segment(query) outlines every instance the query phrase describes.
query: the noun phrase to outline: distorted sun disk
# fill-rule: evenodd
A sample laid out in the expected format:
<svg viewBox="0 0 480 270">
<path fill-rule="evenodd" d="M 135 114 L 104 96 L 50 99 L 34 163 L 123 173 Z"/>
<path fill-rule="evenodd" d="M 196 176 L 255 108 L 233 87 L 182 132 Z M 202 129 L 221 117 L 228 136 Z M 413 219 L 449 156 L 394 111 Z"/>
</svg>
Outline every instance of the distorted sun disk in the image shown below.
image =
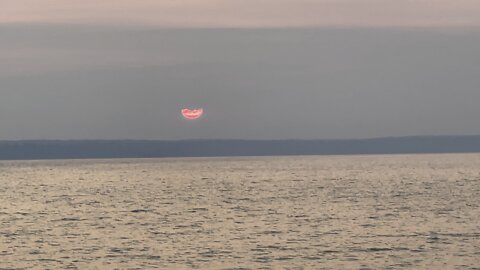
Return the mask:
<svg viewBox="0 0 480 270">
<path fill-rule="evenodd" d="M 184 118 L 190 120 L 194 120 L 200 118 L 203 114 L 203 108 L 193 109 L 191 109 L 185 108 L 181 110 L 181 112 Z"/>
</svg>

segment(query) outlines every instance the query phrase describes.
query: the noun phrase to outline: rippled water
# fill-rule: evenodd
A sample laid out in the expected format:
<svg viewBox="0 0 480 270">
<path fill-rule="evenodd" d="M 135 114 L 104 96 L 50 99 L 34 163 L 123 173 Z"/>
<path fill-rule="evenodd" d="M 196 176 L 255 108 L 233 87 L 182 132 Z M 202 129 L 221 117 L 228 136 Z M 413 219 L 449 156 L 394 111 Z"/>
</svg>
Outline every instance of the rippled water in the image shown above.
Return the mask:
<svg viewBox="0 0 480 270">
<path fill-rule="evenodd" d="M 189 269 L 401 269 L 480 269 L 480 154 L 435 155 L 278 157 L 163 159 L 0 162 L 0 268 L 31 269 Z"/>
</svg>

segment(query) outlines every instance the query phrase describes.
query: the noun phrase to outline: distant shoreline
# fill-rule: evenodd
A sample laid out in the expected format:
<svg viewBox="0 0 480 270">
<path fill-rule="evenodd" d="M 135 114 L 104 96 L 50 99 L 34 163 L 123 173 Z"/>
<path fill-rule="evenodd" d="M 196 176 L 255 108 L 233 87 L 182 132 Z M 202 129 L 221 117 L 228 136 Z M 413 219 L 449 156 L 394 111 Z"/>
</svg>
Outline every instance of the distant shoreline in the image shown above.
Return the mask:
<svg viewBox="0 0 480 270">
<path fill-rule="evenodd" d="M 423 136 L 391 137 L 364 139 L 308 140 L 252 140 L 218 139 L 180 140 L 176 141 L 158 140 L 34 140 L 0 141 L 0 160 L 28 160 L 51 159 L 86 159 L 121 158 L 149 158 L 172 157 L 215 157 L 238 156 L 279 156 L 302 155 L 356 155 L 379 154 L 421 154 L 444 153 L 475 153 L 480 152 L 480 135 L 472 135 L 468 136 Z"/>
</svg>

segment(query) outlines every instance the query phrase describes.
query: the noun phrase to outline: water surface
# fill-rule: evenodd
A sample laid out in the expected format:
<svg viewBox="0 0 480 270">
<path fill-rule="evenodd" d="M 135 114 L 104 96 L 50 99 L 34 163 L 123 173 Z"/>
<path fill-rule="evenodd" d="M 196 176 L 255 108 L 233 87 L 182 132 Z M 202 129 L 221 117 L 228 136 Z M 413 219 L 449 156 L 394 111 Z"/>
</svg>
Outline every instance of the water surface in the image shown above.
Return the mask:
<svg viewBox="0 0 480 270">
<path fill-rule="evenodd" d="M 437 155 L 266 157 L 166 159 L 35 161 L 0 161 L 0 269 L 210 269 L 480 269 L 480 154 L 446 154 Z"/>
</svg>

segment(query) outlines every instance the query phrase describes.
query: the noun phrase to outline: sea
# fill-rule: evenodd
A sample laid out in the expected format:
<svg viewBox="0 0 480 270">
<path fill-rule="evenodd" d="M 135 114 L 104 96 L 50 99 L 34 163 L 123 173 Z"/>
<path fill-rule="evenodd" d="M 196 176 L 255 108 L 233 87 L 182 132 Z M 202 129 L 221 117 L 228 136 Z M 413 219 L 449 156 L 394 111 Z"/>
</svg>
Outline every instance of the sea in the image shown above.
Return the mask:
<svg viewBox="0 0 480 270">
<path fill-rule="evenodd" d="M 233 157 L 209 158 L 4 161 L 0 161 L 0 269 L 384 269 L 480 269 L 480 154 L 416 154 L 410 155 Z"/>
</svg>

